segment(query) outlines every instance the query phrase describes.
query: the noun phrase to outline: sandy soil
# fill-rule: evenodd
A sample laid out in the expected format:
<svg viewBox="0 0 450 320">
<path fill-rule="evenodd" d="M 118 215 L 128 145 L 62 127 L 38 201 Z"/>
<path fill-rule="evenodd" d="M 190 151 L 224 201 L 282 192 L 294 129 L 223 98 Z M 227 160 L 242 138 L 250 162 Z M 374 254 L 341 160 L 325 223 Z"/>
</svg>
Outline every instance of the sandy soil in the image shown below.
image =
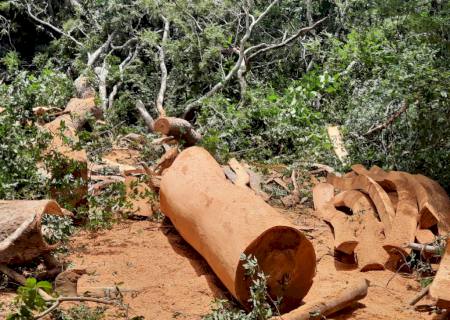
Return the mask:
<svg viewBox="0 0 450 320">
<path fill-rule="evenodd" d="M 127 221 L 117 225 L 113 229 L 93 235 L 83 232 L 73 238 L 71 254 L 67 258 L 75 267 L 88 268 L 89 274 L 80 278 L 79 291 L 95 291 L 102 287 L 110 287 L 116 285 L 124 289 L 124 300 L 129 306 L 129 316 L 143 315 L 146 319 L 199 319 L 208 312 L 214 298 L 230 298 L 226 291 L 202 257 L 187 244 L 167 220 L 161 224 L 147 221 Z M 336 315 L 331 319 L 433 319 L 433 314 L 415 311 L 408 306 L 408 301 L 419 293 L 420 287 L 417 281 L 394 274 L 388 271 L 375 271 L 364 273 L 354 270 L 344 270 L 343 265 L 336 261 L 332 255 L 332 235 L 328 226 L 315 217 L 309 208 L 290 211 L 282 210 L 291 221 L 305 229 L 315 247 L 318 261 L 317 273 L 314 284 L 304 301 L 313 301 L 331 292 L 338 286 L 345 285 L 347 280 L 359 277 L 368 279 L 371 283 L 368 296 L 352 309 L 348 309 Z M 108 314 L 108 319 L 116 318 L 119 314 L 117 310 Z M 431 303 L 426 298 L 420 304 Z"/>
</svg>

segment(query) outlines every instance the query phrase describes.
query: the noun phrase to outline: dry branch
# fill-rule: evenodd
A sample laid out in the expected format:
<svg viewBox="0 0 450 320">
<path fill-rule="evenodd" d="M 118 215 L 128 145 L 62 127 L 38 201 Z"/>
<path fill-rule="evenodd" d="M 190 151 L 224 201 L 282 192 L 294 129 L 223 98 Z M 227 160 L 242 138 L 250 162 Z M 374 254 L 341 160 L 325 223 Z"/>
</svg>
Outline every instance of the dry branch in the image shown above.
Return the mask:
<svg viewBox="0 0 450 320">
<path fill-rule="evenodd" d="M 318 301 L 307 303 L 296 309 L 288 313 L 275 318 L 278 320 L 307 320 L 311 319 L 313 315 L 318 318 L 326 317 L 343 309 L 352 305 L 358 301 L 366 297 L 367 295 L 369 284 L 367 280 L 363 279 L 349 284 L 341 285 L 342 289 L 336 293 L 334 292 Z"/>
<path fill-rule="evenodd" d="M 147 127 L 149 132 L 154 132 L 154 120 L 153 118 L 146 109 L 145 106 L 141 100 L 138 100 L 135 105 L 137 110 L 138 110 L 145 123 Z"/>
<path fill-rule="evenodd" d="M 166 91 L 167 85 L 167 76 L 168 78 L 167 68 L 165 62 L 165 52 L 164 47 L 167 41 L 169 34 L 170 23 L 168 19 L 162 15 L 161 17 L 164 22 L 164 29 L 161 44 L 158 48 L 159 54 L 159 59 L 161 72 L 161 76 L 160 89 L 156 101 L 156 107 L 159 113 L 159 117 L 165 117 L 166 115 L 163 105 L 164 101 L 164 96 Z"/>
<path fill-rule="evenodd" d="M 385 129 L 389 126 L 401 115 L 408 110 L 408 103 L 405 101 L 402 102 L 402 107 L 389 118 L 386 122 L 371 129 L 364 134 L 365 137 L 371 136 L 373 134 L 377 132 Z"/>
</svg>

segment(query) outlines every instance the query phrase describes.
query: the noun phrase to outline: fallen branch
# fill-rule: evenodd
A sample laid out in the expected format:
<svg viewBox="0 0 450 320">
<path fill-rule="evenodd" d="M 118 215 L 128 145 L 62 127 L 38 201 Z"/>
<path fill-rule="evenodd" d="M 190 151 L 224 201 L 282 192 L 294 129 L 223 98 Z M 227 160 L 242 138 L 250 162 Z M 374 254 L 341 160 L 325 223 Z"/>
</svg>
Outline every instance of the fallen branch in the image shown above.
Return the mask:
<svg viewBox="0 0 450 320">
<path fill-rule="evenodd" d="M 416 304 L 428 294 L 429 290 L 429 286 L 423 288 L 417 296 L 410 300 L 409 305 L 414 306 Z"/>
<path fill-rule="evenodd" d="M 411 249 L 420 251 L 433 254 L 439 254 L 442 250 L 441 248 L 437 246 L 427 245 L 415 243 L 410 243 L 406 245 L 406 247 Z"/>
<path fill-rule="evenodd" d="M 197 144 L 201 140 L 201 136 L 193 127 L 188 121 L 180 118 L 170 117 L 161 117 L 154 122 L 154 131 L 158 132 L 167 136 L 172 136 L 176 139 L 185 141 L 187 146 L 191 146 Z"/>
<path fill-rule="evenodd" d="M 385 129 L 389 126 L 401 115 L 408 110 L 408 103 L 404 100 L 402 103 L 402 107 L 389 118 L 386 122 L 371 129 L 362 136 L 368 137 L 377 132 Z"/>
<path fill-rule="evenodd" d="M 271 319 L 284 320 L 308 320 L 315 317 L 319 318 L 328 316 L 354 304 L 356 302 L 366 297 L 368 291 L 369 283 L 367 280 L 363 279 L 354 282 L 353 284 L 342 286 L 344 287 L 340 292 L 336 293 L 334 292 L 327 296 L 315 302 L 307 303 L 292 311 L 281 316 Z"/>
<path fill-rule="evenodd" d="M 138 110 L 146 125 L 150 133 L 154 132 L 154 120 L 153 118 L 146 109 L 145 106 L 141 100 L 138 100 L 135 105 L 137 110 Z"/>
<path fill-rule="evenodd" d="M 59 307 L 59 305 L 63 302 L 68 302 L 66 301 L 75 302 L 92 302 L 111 305 L 113 301 L 102 299 L 87 297 L 81 297 L 75 296 L 77 297 L 60 297 L 52 300 L 54 300 L 55 301 L 50 308 L 49 308 L 43 312 L 34 317 L 34 319 L 39 319 L 49 314 Z"/>
</svg>

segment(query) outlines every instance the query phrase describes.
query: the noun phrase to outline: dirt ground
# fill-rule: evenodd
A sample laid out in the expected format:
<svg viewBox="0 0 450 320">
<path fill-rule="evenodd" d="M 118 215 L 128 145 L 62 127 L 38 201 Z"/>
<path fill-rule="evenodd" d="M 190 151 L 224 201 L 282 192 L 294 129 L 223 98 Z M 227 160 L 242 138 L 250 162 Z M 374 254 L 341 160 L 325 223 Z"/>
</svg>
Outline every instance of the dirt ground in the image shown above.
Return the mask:
<svg viewBox="0 0 450 320">
<path fill-rule="evenodd" d="M 88 268 L 88 274 L 80 278 L 79 291 L 98 291 L 98 288 L 117 285 L 124 290 L 124 302 L 129 305 L 128 316 L 143 316 L 147 319 L 199 319 L 210 310 L 211 302 L 216 298 L 230 298 L 223 286 L 200 255 L 184 241 L 167 219 L 162 224 L 148 221 L 128 221 L 115 225 L 113 229 L 93 235 L 82 232 L 72 239 L 71 253 L 67 258 L 75 268 Z M 314 216 L 313 211 L 305 207 L 291 211 L 281 210 L 291 221 L 303 229 L 315 246 L 318 264 L 314 285 L 304 301 L 312 301 L 332 292 L 336 287 L 345 285 L 347 280 L 357 277 L 364 278 L 370 281 L 369 295 L 354 308 L 345 310 L 330 319 L 434 319 L 433 315 L 427 311 L 417 312 L 408 306 L 408 301 L 418 294 L 420 287 L 416 280 L 396 275 L 388 271 L 373 271 L 364 273 L 354 270 L 347 270 L 332 257 L 332 235 L 329 227 Z M 115 310 L 108 313 L 108 320 L 123 316 L 124 311 Z M 425 305 L 431 301 L 425 299 L 419 303 Z"/>
</svg>

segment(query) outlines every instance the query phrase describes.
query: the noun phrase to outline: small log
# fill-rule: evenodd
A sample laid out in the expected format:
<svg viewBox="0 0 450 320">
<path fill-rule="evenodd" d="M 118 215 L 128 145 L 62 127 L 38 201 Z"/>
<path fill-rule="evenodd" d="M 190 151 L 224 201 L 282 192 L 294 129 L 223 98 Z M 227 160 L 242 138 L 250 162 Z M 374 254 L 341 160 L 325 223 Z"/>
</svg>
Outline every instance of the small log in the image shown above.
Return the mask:
<svg viewBox="0 0 450 320">
<path fill-rule="evenodd" d="M 369 282 L 363 278 L 350 283 L 340 285 L 341 289 L 336 292 L 332 292 L 327 296 L 317 301 L 307 303 L 290 312 L 277 317 L 271 319 L 284 320 L 300 320 L 321 319 L 353 305 L 358 301 L 366 297 L 368 292 Z"/>
<path fill-rule="evenodd" d="M 192 147 L 184 150 L 162 177 L 160 196 L 161 211 L 169 218 L 185 240 L 197 250 L 205 259 L 219 278 L 235 298 L 250 310 L 249 300 L 250 296 L 249 288 L 253 279 L 245 274 L 244 261 L 239 260 L 242 253 L 255 256 L 261 269 L 268 277 L 267 289 L 272 299 L 283 298 L 279 307 L 281 311 L 288 311 L 299 306 L 303 298 L 311 287 L 316 265 L 315 253 L 312 244 L 300 231 L 273 208 L 266 203 L 250 189 L 236 186 L 226 180 L 222 168 L 206 150 L 198 147 Z"/>
<path fill-rule="evenodd" d="M 180 118 L 170 117 L 159 117 L 154 123 L 154 131 L 158 132 L 167 136 L 172 136 L 178 140 L 183 140 L 187 146 L 192 146 L 197 144 L 202 138 L 200 134 L 196 132 L 192 125 L 186 120 Z"/>
<path fill-rule="evenodd" d="M 343 164 L 347 164 L 348 158 L 348 152 L 345 147 L 341 133 L 338 126 L 329 126 L 327 129 L 328 135 L 331 143 L 332 143 L 334 150 L 335 153 L 338 158 Z"/>
<path fill-rule="evenodd" d="M 441 250 L 438 246 L 429 245 L 414 243 L 410 243 L 405 246 L 411 249 L 425 252 L 433 254 L 439 254 Z"/>
</svg>

